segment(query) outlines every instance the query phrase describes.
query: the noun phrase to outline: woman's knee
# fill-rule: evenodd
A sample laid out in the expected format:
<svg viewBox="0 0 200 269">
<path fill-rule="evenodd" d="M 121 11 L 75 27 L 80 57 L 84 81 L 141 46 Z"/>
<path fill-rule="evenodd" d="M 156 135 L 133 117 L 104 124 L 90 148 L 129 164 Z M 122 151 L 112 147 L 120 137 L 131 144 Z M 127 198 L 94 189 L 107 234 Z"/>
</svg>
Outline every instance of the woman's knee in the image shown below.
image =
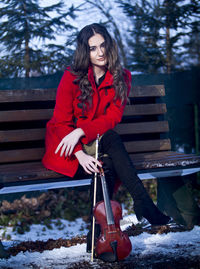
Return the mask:
<svg viewBox="0 0 200 269">
<path fill-rule="evenodd" d="M 100 152 L 103 153 L 108 153 L 108 151 L 112 148 L 116 148 L 116 146 L 120 146 L 122 143 L 122 141 L 118 133 L 113 130 L 108 130 L 102 137 L 100 141 Z"/>
<path fill-rule="evenodd" d="M 112 130 L 109 130 L 103 135 L 102 140 L 105 141 L 106 139 L 107 143 L 109 141 L 117 140 L 120 139 L 121 141 L 121 139 L 118 133 L 115 131 L 111 129 Z"/>
</svg>

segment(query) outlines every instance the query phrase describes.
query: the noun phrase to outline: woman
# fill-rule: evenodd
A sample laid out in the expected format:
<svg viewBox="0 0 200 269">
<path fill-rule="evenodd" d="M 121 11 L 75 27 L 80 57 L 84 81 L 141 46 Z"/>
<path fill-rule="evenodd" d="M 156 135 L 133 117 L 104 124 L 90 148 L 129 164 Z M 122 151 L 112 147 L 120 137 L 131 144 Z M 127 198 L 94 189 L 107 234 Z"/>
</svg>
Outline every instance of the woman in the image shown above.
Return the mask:
<svg viewBox="0 0 200 269">
<path fill-rule="evenodd" d="M 55 171 L 68 176 L 73 177 L 82 169 L 86 173 L 91 174 L 99 171 L 98 169 L 102 164 L 92 156 L 88 151 L 96 138 L 98 133 L 101 137 L 100 144 L 100 152 L 106 177 L 110 198 L 112 197 L 116 177 L 123 183 L 130 193 L 134 201 L 134 208 L 136 215 L 139 220 L 144 216 L 151 224 L 158 225 L 162 225 L 167 224 L 170 218 L 162 214 L 154 204 L 147 193 L 143 185 L 137 175 L 132 163 L 118 134 L 112 130 L 121 120 L 131 86 L 131 75 L 129 71 L 123 69 L 120 64 L 116 44 L 107 31 L 105 27 L 96 23 L 84 27 L 80 32 L 77 38 L 77 46 L 71 68 L 66 71 L 63 76 L 58 88 L 55 109 L 52 119 L 47 123 L 46 142 L 46 151 L 43 161 L 44 166 Z M 98 187 L 97 201 L 102 199 L 101 189 Z M 90 251 L 90 237 L 88 234 L 87 250 Z"/>
</svg>

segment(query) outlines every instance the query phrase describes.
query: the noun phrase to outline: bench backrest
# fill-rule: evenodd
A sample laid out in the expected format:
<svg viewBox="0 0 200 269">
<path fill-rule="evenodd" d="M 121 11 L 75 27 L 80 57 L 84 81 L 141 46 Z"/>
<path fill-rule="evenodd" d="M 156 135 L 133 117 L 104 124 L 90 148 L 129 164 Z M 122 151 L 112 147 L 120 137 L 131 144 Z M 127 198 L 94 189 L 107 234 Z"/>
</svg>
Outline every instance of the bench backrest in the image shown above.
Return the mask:
<svg viewBox="0 0 200 269">
<path fill-rule="evenodd" d="M 56 89 L 35 89 L 31 90 L 0 90 L 0 164 L 36 161 L 40 161 L 44 153 L 44 145 L 45 129 L 46 123 L 52 115 L 55 103 Z M 156 152 L 170 150 L 171 148 L 170 140 L 166 136 L 169 130 L 168 123 L 163 116 L 167 112 L 166 104 L 162 102 L 162 98 L 165 94 L 164 85 L 153 85 L 151 86 L 135 86 L 130 95 L 130 103 L 126 107 L 122 122 L 115 129 L 121 136 L 129 153 L 150 152 Z"/>
</svg>

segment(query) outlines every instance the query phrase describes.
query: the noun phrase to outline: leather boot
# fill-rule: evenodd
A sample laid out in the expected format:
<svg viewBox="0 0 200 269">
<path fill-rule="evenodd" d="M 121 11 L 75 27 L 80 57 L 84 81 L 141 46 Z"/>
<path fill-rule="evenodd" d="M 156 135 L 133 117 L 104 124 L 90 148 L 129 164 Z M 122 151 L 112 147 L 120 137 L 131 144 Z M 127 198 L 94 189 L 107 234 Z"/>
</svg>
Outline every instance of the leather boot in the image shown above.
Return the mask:
<svg viewBox="0 0 200 269">
<path fill-rule="evenodd" d="M 93 178 L 90 188 L 90 201 L 91 205 L 90 210 L 90 228 L 88 233 L 87 234 L 86 251 L 89 253 L 91 253 L 92 239 L 92 233 L 93 215 L 93 209 L 94 185 L 94 180 Z M 101 178 L 97 177 L 97 181 L 96 196 L 96 203 L 102 200 L 102 191 L 100 179 Z M 95 223 L 95 240 L 99 237 L 100 233 L 100 225 Z"/>
<path fill-rule="evenodd" d="M 91 253 L 92 245 L 92 233 L 91 228 L 90 230 L 87 234 L 86 250 L 86 252 Z M 94 245 L 96 241 L 100 235 L 101 229 L 100 231 L 100 226 L 99 224 L 95 224 L 95 228 L 94 239 Z M 92 223 L 91 226 L 92 228 Z"/>
<path fill-rule="evenodd" d="M 150 198 L 146 198 L 143 200 L 136 200 L 134 203 L 134 209 L 136 216 L 139 221 L 143 218 L 142 217 L 146 218 L 149 222 L 150 224 L 155 225 L 164 225 L 168 224 L 171 218 L 165 215 L 158 209 Z"/>
<path fill-rule="evenodd" d="M 0 259 L 8 259 L 10 256 L 10 254 L 5 250 L 1 241 L 0 242 Z"/>
</svg>

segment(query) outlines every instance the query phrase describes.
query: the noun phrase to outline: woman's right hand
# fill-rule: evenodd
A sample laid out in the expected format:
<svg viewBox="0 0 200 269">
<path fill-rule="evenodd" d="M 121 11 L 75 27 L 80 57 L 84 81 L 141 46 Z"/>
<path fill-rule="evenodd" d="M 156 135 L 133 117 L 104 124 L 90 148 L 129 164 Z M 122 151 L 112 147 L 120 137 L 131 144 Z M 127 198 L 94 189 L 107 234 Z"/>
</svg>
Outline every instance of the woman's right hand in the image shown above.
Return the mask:
<svg viewBox="0 0 200 269">
<path fill-rule="evenodd" d="M 71 156 L 72 152 L 73 152 L 74 148 L 79 141 L 79 140 L 84 134 L 83 130 L 80 128 L 76 128 L 78 129 L 75 129 L 70 133 L 63 138 L 57 147 L 55 153 L 56 155 L 60 150 L 60 156 L 62 157 L 64 153 L 64 157 Z"/>
<path fill-rule="evenodd" d="M 98 173 L 99 171 L 97 167 L 97 166 L 102 167 L 101 163 L 93 157 L 87 154 L 82 150 L 75 152 L 75 155 L 79 162 L 81 166 L 82 166 L 86 173 L 90 174 L 94 173 Z"/>
</svg>

